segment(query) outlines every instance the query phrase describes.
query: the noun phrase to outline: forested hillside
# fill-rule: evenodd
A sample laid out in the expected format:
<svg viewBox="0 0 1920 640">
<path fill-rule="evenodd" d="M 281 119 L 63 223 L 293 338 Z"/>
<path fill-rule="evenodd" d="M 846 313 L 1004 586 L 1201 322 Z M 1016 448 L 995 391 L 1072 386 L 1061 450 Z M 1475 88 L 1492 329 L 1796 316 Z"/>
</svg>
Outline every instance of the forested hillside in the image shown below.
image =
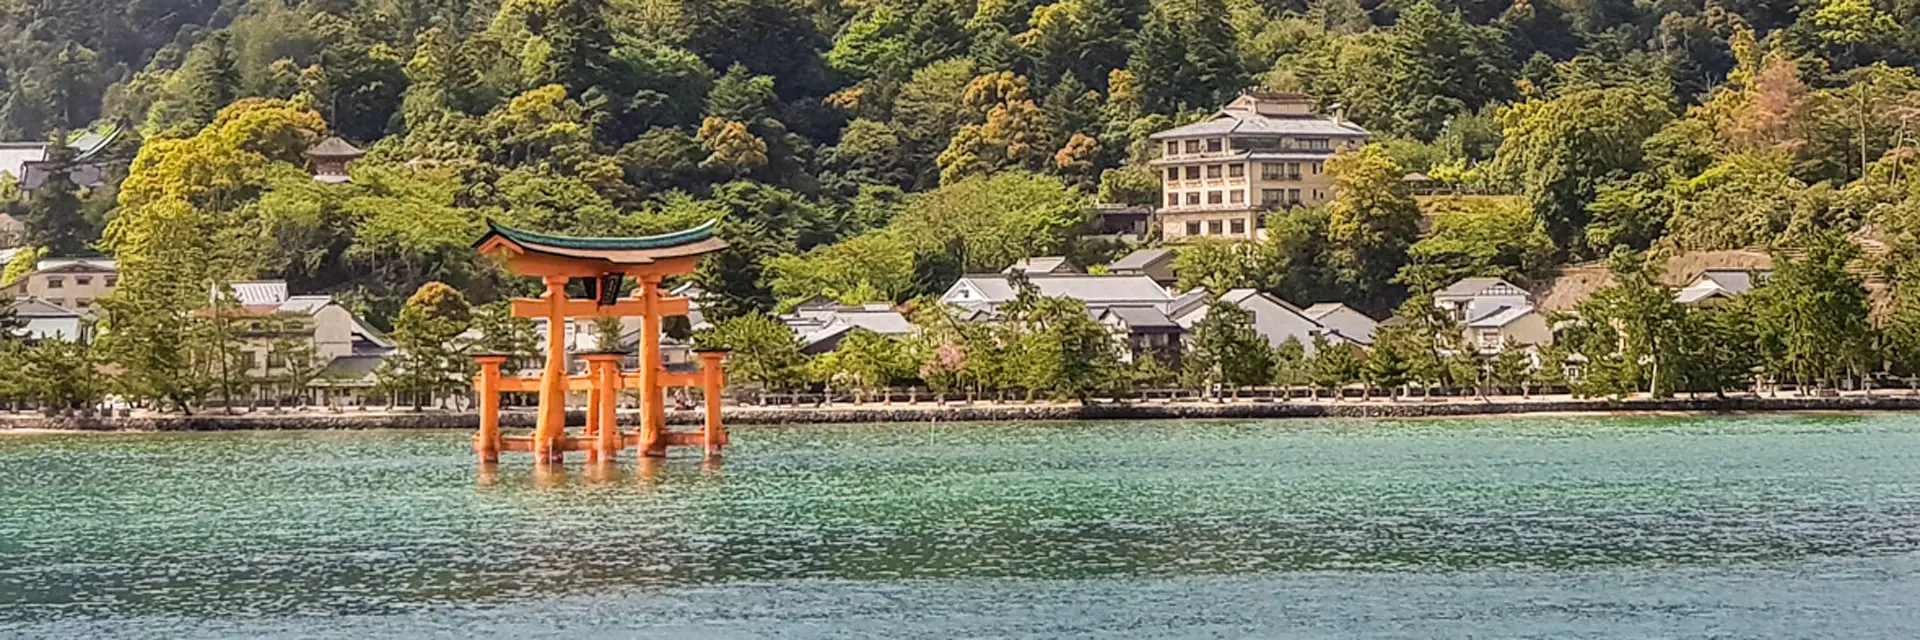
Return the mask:
<svg viewBox="0 0 1920 640">
<path fill-rule="evenodd" d="M 719 217 L 733 248 L 700 274 L 715 318 L 822 293 L 848 301 L 901 300 L 939 291 L 960 272 L 998 269 L 1027 254 L 1067 253 L 1094 264 L 1117 249 L 1079 239 L 1088 204 L 1156 200 L 1147 134 L 1203 115 L 1250 86 L 1304 92 L 1374 130 L 1378 145 L 1342 162 L 1343 205 L 1273 215 L 1266 244 L 1190 250 L 1187 280 L 1208 287 L 1259 286 L 1301 304 L 1340 298 L 1376 312 L 1465 274 L 1537 279 L 1554 265 L 1629 248 L 1703 249 L 1774 245 L 1814 231 L 1871 228 L 1893 246 L 1890 276 L 1914 250 L 1913 123 L 1920 115 L 1920 3 L 1853 0 L 1790 2 L 1461 1 L 991 0 L 5 0 L 0 3 L 0 135 L 18 141 L 125 123 L 129 175 L 94 190 L 7 190 L 8 209 L 28 220 L 30 243 L 61 253 L 102 250 L 122 259 L 126 299 L 155 305 L 204 295 L 207 284 L 257 277 L 288 278 L 296 290 L 339 293 L 379 321 L 425 280 L 443 280 L 482 300 L 502 294 L 500 277 L 466 248 L 489 216 L 538 230 L 582 234 L 647 234 Z M 1455 192 L 1521 195 L 1441 205 L 1434 223 L 1417 227 L 1395 175 L 1421 170 Z M 349 184 L 321 185 L 307 175 L 302 151 L 329 134 L 369 149 Z M 1389 197 L 1343 198 L 1370 189 Z"/>
</svg>

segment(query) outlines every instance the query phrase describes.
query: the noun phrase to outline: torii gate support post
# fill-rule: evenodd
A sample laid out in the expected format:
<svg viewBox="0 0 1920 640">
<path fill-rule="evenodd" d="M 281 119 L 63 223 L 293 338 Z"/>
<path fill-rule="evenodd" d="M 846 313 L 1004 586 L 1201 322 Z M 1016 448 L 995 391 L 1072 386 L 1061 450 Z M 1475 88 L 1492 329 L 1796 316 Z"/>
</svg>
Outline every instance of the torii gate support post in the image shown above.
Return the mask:
<svg viewBox="0 0 1920 640">
<path fill-rule="evenodd" d="M 593 447 L 590 451 L 590 461 L 613 461 L 624 446 L 624 438 L 616 422 L 616 409 L 620 382 L 619 365 L 624 356 L 619 353 L 593 353 L 584 356 L 589 364 L 589 378 L 592 382 L 589 405 L 587 409 L 588 421 L 591 431 L 588 435 L 594 436 Z"/>
<path fill-rule="evenodd" d="M 705 421 L 704 438 L 707 457 L 719 457 L 724 447 L 728 444 L 728 437 L 721 419 L 722 396 L 725 380 L 723 363 L 728 351 L 720 350 L 704 350 L 699 353 L 701 364 L 703 395 L 705 406 Z"/>
<path fill-rule="evenodd" d="M 596 444 L 587 450 L 587 462 L 598 462 L 601 458 L 601 450 L 596 442 L 602 428 L 598 408 L 603 391 L 601 385 L 600 369 L 604 365 L 583 354 L 583 358 L 587 360 L 587 373 L 586 378 L 589 383 L 585 411 L 585 423 L 582 434 Z"/>
<path fill-rule="evenodd" d="M 567 297 L 565 287 L 568 281 L 567 276 L 545 276 L 546 292 L 543 298 L 547 319 L 547 355 L 541 381 L 538 417 L 533 445 L 533 452 L 537 461 L 558 461 L 564 452 L 557 446 L 564 435 L 567 406 L 567 384 L 565 330 L 567 321 L 566 310 Z"/>
<path fill-rule="evenodd" d="M 663 458 L 666 454 L 664 396 L 661 377 L 664 367 L 660 351 L 660 335 L 662 328 L 660 309 L 660 275 L 656 273 L 643 273 L 638 276 L 641 286 L 638 293 L 641 301 L 642 326 L 640 335 L 641 455 Z"/>
<path fill-rule="evenodd" d="M 474 357 L 480 369 L 477 376 L 479 421 L 479 429 L 474 438 L 474 448 L 481 463 L 498 463 L 501 441 L 499 416 L 500 398 L 500 383 L 502 368 L 509 357 L 502 355 L 479 355 Z"/>
</svg>

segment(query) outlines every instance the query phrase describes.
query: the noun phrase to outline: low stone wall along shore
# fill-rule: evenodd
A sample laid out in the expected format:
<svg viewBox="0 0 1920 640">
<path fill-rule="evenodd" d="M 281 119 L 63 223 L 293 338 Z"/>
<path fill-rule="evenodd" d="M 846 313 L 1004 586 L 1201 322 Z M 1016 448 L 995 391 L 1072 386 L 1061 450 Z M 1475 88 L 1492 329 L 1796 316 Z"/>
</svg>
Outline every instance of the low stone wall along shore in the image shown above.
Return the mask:
<svg viewBox="0 0 1920 640">
<path fill-rule="evenodd" d="M 987 403 L 834 405 L 825 407 L 776 407 L 728 406 L 724 418 L 731 425 L 823 424 L 846 423 L 1202 419 L 1260 419 L 1338 417 L 1359 418 L 1413 418 L 1558 412 L 1581 413 L 1636 412 L 1920 411 L 1920 397 L 1901 391 L 1884 391 L 1874 396 L 1810 397 L 1757 397 L 1642 399 L 1619 401 L 1559 397 L 1523 399 L 1421 401 L 1417 399 L 1328 402 L 1282 402 L 1264 401 L 1115 404 Z M 256 412 L 118 417 L 61 416 L 49 417 L 28 413 L 0 414 L 0 430 L 120 431 L 125 432 L 270 430 L 413 429 L 477 429 L 478 417 L 473 412 L 302 412 L 261 410 Z M 503 427 L 531 428 L 535 417 L 530 411 L 509 411 L 502 415 Z M 670 424 L 693 425 L 702 422 L 699 411 L 670 411 Z M 622 411 L 621 423 L 636 422 L 636 413 Z M 572 422 L 584 422 L 584 416 L 575 411 Z"/>
</svg>

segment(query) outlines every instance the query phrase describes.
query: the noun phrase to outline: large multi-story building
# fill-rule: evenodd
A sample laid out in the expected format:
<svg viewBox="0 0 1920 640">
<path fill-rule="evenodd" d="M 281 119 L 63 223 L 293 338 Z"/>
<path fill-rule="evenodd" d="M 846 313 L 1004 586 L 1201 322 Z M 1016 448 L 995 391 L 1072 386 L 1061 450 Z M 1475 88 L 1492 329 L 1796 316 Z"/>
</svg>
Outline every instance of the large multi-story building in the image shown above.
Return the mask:
<svg viewBox="0 0 1920 640">
<path fill-rule="evenodd" d="M 1324 166 L 1335 151 L 1363 146 L 1370 132 L 1338 115 L 1326 116 L 1315 113 L 1310 99 L 1303 94 L 1260 91 L 1243 94 L 1208 120 L 1153 134 L 1163 153 L 1155 163 L 1163 177 L 1163 199 L 1158 213 L 1164 239 L 1174 241 L 1196 237 L 1249 240 L 1261 238 L 1265 212 L 1296 206 L 1325 204 L 1333 195 L 1332 181 Z"/>
</svg>

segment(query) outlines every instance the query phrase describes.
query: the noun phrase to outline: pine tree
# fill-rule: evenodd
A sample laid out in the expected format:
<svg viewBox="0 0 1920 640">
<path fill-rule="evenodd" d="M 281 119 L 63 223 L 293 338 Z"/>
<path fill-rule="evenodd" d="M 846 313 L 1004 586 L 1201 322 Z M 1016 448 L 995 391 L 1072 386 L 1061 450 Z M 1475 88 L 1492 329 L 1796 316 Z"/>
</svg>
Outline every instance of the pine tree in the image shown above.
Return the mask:
<svg viewBox="0 0 1920 640">
<path fill-rule="evenodd" d="M 45 165 L 51 170 L 45 182 L 31 192 L 24 221 L 26 244 L 42 247 L 52 256 L 73 256 L 81 253 L 96 239 L 94 227 L 85 219 L 82 203 L 70 178 L 70 164 L 74 156 L 74 150 L 65 144 L 64 135 L 55 134 L 54 141 L 49 144 Z"/>
<path fill-rule="evenodd" d="M 1186 376 L 1196 387 L 1209 388 L 1216 384 L 1235 387 L 1257 385 L 1270 380 L 1272 370 L 1272 348 L 1253 326 L 1253 316 L 1248 310 L 1231 302 L 1215 301 L 1204 318 L 1195 325 L 1183 360 Z"/>
</svg>

